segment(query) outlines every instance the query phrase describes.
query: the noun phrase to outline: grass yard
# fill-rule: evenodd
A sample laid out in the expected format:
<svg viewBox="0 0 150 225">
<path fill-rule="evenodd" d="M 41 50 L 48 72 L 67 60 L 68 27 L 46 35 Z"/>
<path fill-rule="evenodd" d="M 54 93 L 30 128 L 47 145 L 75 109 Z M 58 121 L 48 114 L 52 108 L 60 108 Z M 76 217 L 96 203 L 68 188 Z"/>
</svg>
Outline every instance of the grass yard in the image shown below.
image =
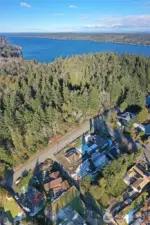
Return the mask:
<svg viewBox="0 0 150 225">
<path fill-rule="evenodd" d="M 15 190 L 19 193 L 23 192 L 22 191 L 23 186 L 24 187 L 27 188 L 29 184 L 30 180 L 32 177 L 33 176 L 31 172 L 30 171 L 26 177 L 22 177 L 20 183 L 18 185 L 14 185 Z"/>
<path fill-rule="evenodd" d="M 68 205 L 71 205 L 79 214 L 83 215 L 84 213 L 84 207 L 82 201 L 81 201 L 79 193 L 77 189 L 74 186 L 72 187 L 66 192 L 61 196 L 60 197 L 57 201 L 52 204 L 52 207 L 53 215 L 56 215 L 57 211 L 58 211 Z"/>
<path fill-rule="evenodd" d="M 79 195 L 75 197 L 70 203 L 73 209 L 74 209 L 82 216 L 84 216 L 85 212 L 85 209 L 82 201 Z"/>
<path fill-rule="evenodd" d="M 4 201 L 4 206 L 3 206 L 5 210 L 5 211 L 9 213 L 9 211 L 14 219 L 18 214 L 23 212 L 21 208 L 20 208 L 13 198 L 12 198 L 9 200 L 6 199 L 5 203 Z"/>
<path fill-rule="evenodd" d="M 99 202 L 95 199 L 90 195 L 86 195 L 83 197 L 85 197 L 87 202 L 89 202 L 89 204 L 93 205 L 94 209 L 96 207 L 101 211 L 102 215 L 104 210 L 103 207 L 98 203 Z"/>
<path fill-rule="evenodd" d="M 121 178 L 120 180 L 118 180 L 117 184 L 112 191 L 112 195 L 116 197 L 118 197 L 123 194 L 123 192 L 127 189 L 127 185 L 125 183 Z"/>
</svg>

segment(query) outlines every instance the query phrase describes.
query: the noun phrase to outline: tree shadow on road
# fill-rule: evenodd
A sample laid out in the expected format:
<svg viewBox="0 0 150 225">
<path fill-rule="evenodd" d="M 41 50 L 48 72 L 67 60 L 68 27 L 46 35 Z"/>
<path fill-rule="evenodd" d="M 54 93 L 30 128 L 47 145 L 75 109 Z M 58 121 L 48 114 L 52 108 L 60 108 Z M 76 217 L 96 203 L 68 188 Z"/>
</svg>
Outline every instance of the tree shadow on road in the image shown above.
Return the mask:
<svg viewBox="0 0 150 225">
<path fill-rule="evenodd" d="M 4 184 L 9 187 L 12 187 L 14 182 L 14 173 L 13 169 L 5 169 L 4 174 L 4 182 L 5 180 Z"/>
</svg>

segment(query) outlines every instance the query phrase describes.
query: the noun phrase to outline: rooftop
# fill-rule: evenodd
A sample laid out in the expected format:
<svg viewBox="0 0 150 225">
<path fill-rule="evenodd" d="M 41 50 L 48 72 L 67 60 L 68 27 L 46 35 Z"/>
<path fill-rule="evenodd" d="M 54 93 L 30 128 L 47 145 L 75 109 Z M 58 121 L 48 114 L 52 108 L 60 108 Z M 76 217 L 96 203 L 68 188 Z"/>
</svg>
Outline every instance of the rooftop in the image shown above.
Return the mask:
<svg viewBox="0 0 150 225">
<path fill-rule="evenodd" d="M 49 182 L 45 184 L 44 185 L 45 190 L 47 190 L 52 189 L 56 187 L 61 186 L 62 178 L 60 177 L 56 179 Z"/>
<path fill-rule="evenodd" d="M 134 216 L 134 213 L 137 211 L 135 209 L 131 210 L 127 215 L 126 214 L 124 218 L 127 224 L 131 224 L 132 223 L 134 219 L 133 220 Z"/>
<path fill-rule="evenodd" d="M 103 154 L 103 155 L 99 153 L 94 153 L 96 154 L 93 154 L 91 158 L 96 168 L 97 167 L 102 167 L 108 163 L 109 161 L 109 160 L 105 154 Z"/>
<path fill-rule="evenodd" d="M 131 225 L 146 225 L 141 218 L 139 218 L 135 220 Z"/>
<path fill-rule="evenodd" d="M 58 170 L 57 172 L 53 172 L 49 174 L 49 177 L 53 179 L 55 179 L 59 177 L 60 176 L 60 172 Z"/>
<path fill-rule="evenodd" d="M 150 124 L 146 124 L 148 125 L 145 125 L 145 131 L 146 135 L 150 135 Z"/>
<path fill-rule="evenodd" d="M 96 144 L 94 144 L 89 147 L 89 146 L 85 144 L 82 148 L 83 152 L 83 154 L 86 152 L 91 154 L 93 152 L 98 149 L 98 145 Z"/>
<path fill-rule="evenodd" d="M 145 172 L 140 164 L 137 164 L 134 166 L 129 170 L 124 178 L 125 183 L 129 185 L 130 184 L 133 189 L 138 192 L 142 192 L 141 191 L 150 181 L 150 177 L 148 176 L 147 175 L 146 170 Z"/>
<path fill-rule="evenodd" d="M 108 155 L 110 158 L 117 159 L 118 158 L 119 150 L 120 149 L 116 149 L 118 148 L 114 146 L 109 150 Z"/>
<path fill-rule="evenodd" d="M 61 210 L 60 209 L 54 218 L 53 216 L 53 221 L 56 221 L 61 220 L 62 222 L 58 224 L 61 225 L 73 225 L 71 224 L 76 225 L 74 224 L 79 225 L 83 225 L 84 223 L 85 225 L 84 220 L 70 205 L 68 206 L 67 206 Z"/>
<path fill-rule="evenodd" d="M 71 163 L 73 166 L 74 162 L 75 162 L 79 161 L 81 158 L 81 154 L 79 154 L 74 152 L 72 153 L 66 157 L 69 163 Z"/>
<path fill-rule="evenodd" d="M 68 157 L 73 154 L 79 154 L 76 149 L 77 148 L 70 148 L 72 149 L 68 149 L 66 152 L 66 157 Z"/>
<path fill-rule="evenodd" d="M 62 190 L 66 190 L 70 188 L 70 186 L 67 180 L 64 180 L 61 184 L 61 186 Z"/>
<path fill-rule="evenodd" d="M 62 190 L 61 186 L 60 186 L 53 188 L 53 194 L 55 195 L 61 191 L 62 191 Z"/>
<path fill-rule="evenodd" d="M 44 195 L 42 194 L 38 194 L 34 197 L 34 201 L 33 199 L 35 205 L 39 204 L 39 203 L 44 197 Z"/>
<path fill-rule="evenodd" d="M 137 179 L 132 185 L 132 187 L 137 188 L 140 186 L 140 183 L 141 185 L 144 180 L 140 178 L 141 179 Z"/>
</svg>

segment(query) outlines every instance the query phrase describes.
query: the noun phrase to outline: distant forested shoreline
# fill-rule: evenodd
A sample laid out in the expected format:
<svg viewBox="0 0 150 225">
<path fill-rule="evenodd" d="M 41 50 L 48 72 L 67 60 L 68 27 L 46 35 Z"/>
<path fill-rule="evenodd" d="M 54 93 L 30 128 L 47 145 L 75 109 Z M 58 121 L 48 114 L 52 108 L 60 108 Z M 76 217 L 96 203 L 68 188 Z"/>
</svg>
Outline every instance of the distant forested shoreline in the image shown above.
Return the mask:
<svg viewBox="0 0 150 225">
<path fill-rule="evenodd" d="M 7 34 L 7 36 L 30 37 L 36 37 L 53 39 L 68 40 L 85 40 L 101 42 L 110 42 L 114 43 L 127 44 L 140 45 L 149 46 L 150 44 L 150 33 L 132 34 L 114 33 L 108 33 L 110 34 L 104 33 L 105 34 L 101 33 L 13 33 L 11 34 Z"/>
</svg>

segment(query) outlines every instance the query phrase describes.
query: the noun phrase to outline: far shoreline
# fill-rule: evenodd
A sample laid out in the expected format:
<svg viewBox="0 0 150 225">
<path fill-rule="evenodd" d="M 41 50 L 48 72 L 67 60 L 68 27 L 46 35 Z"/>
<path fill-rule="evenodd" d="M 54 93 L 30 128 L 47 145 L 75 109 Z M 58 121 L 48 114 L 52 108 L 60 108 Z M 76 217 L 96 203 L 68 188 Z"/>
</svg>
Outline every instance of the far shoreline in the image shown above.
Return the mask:
<svg viewBox="0 0 150 225">
<path fill-rule="evenodd" d="M 28 35 L 11 35 L 7 34 L 9 35 L 4 35 L 5 38 L 13 37 L 18 38 L 37 38 L 46 39 L 55 40 L 70 41 L 87 41 L 101 43 L 108 43 L 124 45 L 130 45 L 137 46 L 150 47 L 150 44 L 147 44 L 143 45 L 145 44 L 131 43 L 116 42 L 114 41 L 104 41 L 88 39 L 75 39 L 71 38 L 73 39 L 69 38 L 54 38 L 46 36 L 40 36 L 36 35 L 34 36 L 30 35 L 32 36 Z"/>
</svg>

